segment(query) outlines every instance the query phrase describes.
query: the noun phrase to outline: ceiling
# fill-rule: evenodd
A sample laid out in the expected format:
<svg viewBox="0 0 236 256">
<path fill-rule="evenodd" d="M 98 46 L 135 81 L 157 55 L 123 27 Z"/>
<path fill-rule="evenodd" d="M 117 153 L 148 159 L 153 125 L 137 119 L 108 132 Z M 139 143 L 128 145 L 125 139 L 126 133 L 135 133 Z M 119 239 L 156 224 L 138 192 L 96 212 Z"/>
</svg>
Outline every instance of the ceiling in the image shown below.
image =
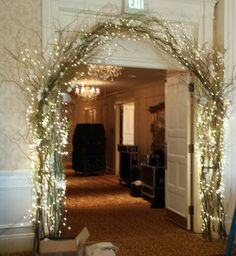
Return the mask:
<svg viewBox="0 0 236 256">
<path fill-rule="evenodd" d="M 94 85 L 95 87 L 100 88 L 101 94 L 102 95 L 106 95 L 115 94 L 122 91 L 129 89 L 130 89 L 135 86 L 135 87 L 149 84 L 156 81 L 165 79 L 166 75 L 166 70 L 151 69 L 137 68 L 123 67 L 122 71 L 120 76 L 111 80 L 97 80 L 95 77 L 87 78 L 88 83 L 90 83 Z"/>
</svg>

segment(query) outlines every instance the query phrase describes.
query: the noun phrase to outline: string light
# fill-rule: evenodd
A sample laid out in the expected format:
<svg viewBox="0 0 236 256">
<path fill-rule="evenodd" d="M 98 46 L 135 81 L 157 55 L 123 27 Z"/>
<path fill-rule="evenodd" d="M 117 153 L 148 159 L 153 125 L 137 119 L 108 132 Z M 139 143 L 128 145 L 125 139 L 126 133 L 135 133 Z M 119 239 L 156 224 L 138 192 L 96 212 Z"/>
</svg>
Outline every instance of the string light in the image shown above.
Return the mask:
<svg viewBox="0 0 236 256">
<path fill-rule="evenodd" d="M 223 148 L 223 129 L 225 114 L 228 107 L 224 100 L 223 94 L 224 90 L 223 75 L 223 56 L 219 53 L 215 53 L 209 48 L 202 48 L 187 37 L 184 33 L 182 24 L 174 24 L 155 18 L 140 16 L 123 16 L 101 23 L 88 33 L 86 27 L 82 29 L 82 33 L 66 41 L 61 38 L 55 39 L 48 55 L 48 60 L 44 56 L 45 52 L 40 53 L 37 49 L 32 51 L 28 48 L 21 49 L 19 55 L 19 63 L 23 63 L 25 69 L 25 78 L 20 80 L 25 87 L 31 100 L 27 113 L 27 120 L 32 140 L 30 147 L 33 167 L 34 189 L 34 200 L 30 214 L 32 219 L 44 234 L 54 238 L 61 234 L 60 224 L 66 226 L 66 218 L 62 212 L 65 201 L 65 192 L 66 188 L 62 160 L 67 153 L 65 149 L 67 143 L 69 124 L 68 113 L 63 102 L 63 93 L 71 92 L 77 86 L 68 82 L 72 76 L 81 78 L 85 76 L 83 69 L 93 55 L 96 49 L 102 49 L 107 54 L 103 59 L 99 59 L 97 67 L 101 67 L 101 63 L 106 63 L 113 50 L 107 43 L 114 39 L 120 39 L 137 41 L 146 40 L 150 41 L 157 47 L 162 49 L 173 58 L 185 69 L 196 77 L 198 92 L 200 98 L 197 110 L 197 152 L 200 165 L 199 175 L 201 207 L 202 229 L 204 236 L 210 238 L 212 230 L 216 229 L 221 237 L 225 236 L 224 225 L 223 190 L 222 171 Z M 65 42 L 61 46 L 59 42 Z M 64 33 L 59 33 L 60 37 Z"/>
<path fill-rule="evenodd" d="M 100 89 L 98 88 L 96 88 L 92 86 L 87 85 L 85 82 L 82 82 L 81 87 L 80 87 L 77 85 L 75 89 L 75 91 L 76 95 L 80 96 L 83 100 L 93 100 L 97 98 L 97 97 L 100 93 Z"/>
<path fill-rule="evenodd" d="M 114 77 L 117 77 L 121 75 L 122 67 L 118 66 L 108 65 L 100 65 L 102 64 L 97 65 L 89 64 L 88 67 L 88 73 L 90 76 L 94 76 L 99 79 L 106 80 L 111 79 L 112 81 Z M 110 53 L 109 54 L 110 56 Z"/>
</svg>

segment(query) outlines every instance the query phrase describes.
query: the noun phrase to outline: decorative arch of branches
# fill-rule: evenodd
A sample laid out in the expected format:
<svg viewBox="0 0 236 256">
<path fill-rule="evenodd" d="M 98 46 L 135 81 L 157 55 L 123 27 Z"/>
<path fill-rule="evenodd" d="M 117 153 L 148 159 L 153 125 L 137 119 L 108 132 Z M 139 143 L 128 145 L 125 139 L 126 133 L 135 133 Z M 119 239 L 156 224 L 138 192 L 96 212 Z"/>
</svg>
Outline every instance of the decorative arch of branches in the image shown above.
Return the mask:
<svg viewBox="0 0 236 256">
<path fill-rule="evenodd" d="M 36 242 L 45 237 L 53 238 L 60 237 L 60 225 L 65 225 L 64 208 L 65 183 L 63 162 L 69 126 L 69 121 L 65 98 L 66 94 L 73 90 L 72 80 L 75 76 L 78 80 L 86 75 L 86 66 L 94 55 L 102 51 L 105 45 L 115 39 L 119 39 L 139 41 L 144 39 L 152 42 L 155 47 L 162 50 L 170 56 L 178 61 L 181 66 L 193 76 L 196 90 L 195 96 L 197 111 L 197 151 L 199 158 L 199 174 L 202 228 L 203 237 L 211 239 L 213 232 L 217 232 L 220 238 L 226 237 L 224 224 L 225 214 L 223 205 L 222 162 L 224 149 L 223 140 L 224 119 L 226 115 L 227 105 L 224 95 L 226 88 L 223 80 L 224 74 L 223 55 L 205 47 L 201 47 L 195 42 L 186 36 L 181 24 L 174 24 L 158 18 L 141 15 L 124 15 L 118 17 L 104 18 L 86 31 L 69 32 L 69 27 L 59 31 L 49 54 L 45 58 L 45 52 L 29 48 L 18 40 L 17 46 L 18 50 L 17 54 L 10 53 L 16 64 L 19 76 L 14 82 L 28 95 L 30 103 L 27 113 L 27 117 L 31 138 L 31 156 L 33 164 L 34 194 L 34 200 L 32 212 L 32 219 L 35 225 Z"/>
</svg>

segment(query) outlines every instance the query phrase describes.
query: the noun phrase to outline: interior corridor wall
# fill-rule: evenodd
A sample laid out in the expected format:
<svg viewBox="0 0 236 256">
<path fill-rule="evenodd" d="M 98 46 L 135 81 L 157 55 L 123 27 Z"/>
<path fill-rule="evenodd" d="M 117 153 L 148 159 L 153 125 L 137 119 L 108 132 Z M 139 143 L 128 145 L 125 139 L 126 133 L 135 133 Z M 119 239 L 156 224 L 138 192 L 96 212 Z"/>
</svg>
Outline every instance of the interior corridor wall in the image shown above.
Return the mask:
<svg viewBox="0 0 236 256">
<path fill-rule="evenodd" d="M 88 102 L 84 102 L 78 99 L 74 99 L 72 103 L 72 119 L 69 143 L 70 145 L 72 142 L 73 132 L 77 123 L 89 122 L 86 118 L 86 114 L 87 110 L 93 110 L 96 114 L 96 118 L 91 122 L 103 123 L 106 133 L 106 153 L 107 167 L 114 172 L 115 166 L 115 150 L 117 146 L 115 143 L 115 110 L 114 108 L 115 104 L 120 104 L 133 101 L 135 105 L 134 128 L 134 139 L 135 143 L 139 148 L 139 160 L 143 162 L 145 154 L 150 153 L 150 149 L 152 141 L 152 137 L 150 125 L 151 125 L 151 114 L 146 110 L 151 106 L 164 102 L 164 89 L 165 77 L 160 80 L 149 84 L 145 84 L 136 88 L 135 87 L 124 92 L 111 96 L 103 97 L 99 98 L 95 101 Z"/>
<path fill-rule="evenodd" d="M 229 230 L 232 219 L 234 209 L 236 206 L 236 157 L 235 159 L 236 151 L 236 33 L 235 29 L 236 23 L 236 4 L 235 0 L 220 0 L 221 8 L 221 16 L 223 17 L 221 25 L 223 28 L 222 32 L 222 36 L 224 39 L 223 43 L 225 52 L 225 82 L 230 85 L 229 90 L 226 95 L 230 102 L 231 102 L 231 106 L 229 110 L 229 119 L 226 119 L 225 132 L 225 164 L 224 168 L 225 202 L 225 209 L 227 214 L 226 223 L 227 230 Z"/>
<path fill-rule="evenodd" d="M 32 206 L 32 192 L 31 169 L 31 164 L 28 158 L 29 156 L 27 140 L 26 108 L 28 107 L 28 103 L 17 86 L 10 82 L 5 82 L 0 79 L 0 174 L 0 252 L 8 251 L 27 250 L 32 249 L 33 236 L 32 227 L 29 218 L 24 219 L 24 216 L 28 216 L 28 211 Z M 33 30 L 41 35 L 42 28 L 41 26 L 42 22 L 41 15 L 42 11 L 41 0 L 0 0 L 0 61 L 0 67 L 1 73 L 10 75 L 9 78 L 12 79 L 17 70 L 14 70 L 12 65 L 8 61 L 8 56 L 4 48 L 10 49 L 13 53 L 16 49 L 16 38 L 20 35 L 21 41 L 25 40 L 29 37 L 33 43 L 35 38 L 31 35 Z M 35 42 L 36 47 L 40 49 L 42 45 Z"/>
</svg>

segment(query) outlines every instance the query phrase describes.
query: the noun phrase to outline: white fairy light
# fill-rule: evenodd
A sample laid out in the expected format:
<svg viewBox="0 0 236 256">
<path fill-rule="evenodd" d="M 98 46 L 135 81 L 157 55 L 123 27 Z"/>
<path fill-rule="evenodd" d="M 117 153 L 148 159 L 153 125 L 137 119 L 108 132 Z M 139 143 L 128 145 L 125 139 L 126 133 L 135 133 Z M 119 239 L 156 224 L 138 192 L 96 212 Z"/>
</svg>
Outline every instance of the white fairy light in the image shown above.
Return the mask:
<svg viewBox="0 0 236 256">
<path fill-rule="evenodd" d="M 217 61 L 213 61 L 209 56 L 210 62 L 203 63 L 206 69 L 202 68 L 201 63 L 209 53 L 211 57 L 214 52 L 210 49 L 201 49 L 200 45 L 190 41 L 183 33 L 184 24 L 174 24 L 156 19 L 137 18 L 133 17 L 119 17 L 101 24 L 105 30 L 103 35 L 93 31 L 87 32 L 86 25 L 82 29 L 82 34 L 63 44 L 59 38 L 54 39 L 53 48 L 49 54 L 49 63 L 43 56 L 44 50 L 40 53 L 37 49 L 31 51 L 27 48 L 19 51 L 19 59 L 27 69 L 25 73 L 26 79 L 20 81 L 24 85 L 30 97 L 31 101 L 26 117 L 30 133 L 33 139 L 30 146 L 32 163 L 34 172 L 34 193 L 32 209 L 30 213 L 32 221 L 44 226 L 46 233 L 57 235 L 61 233 L 59 229 L 59 218 L 62 222 L 62 225 L 66 225 L 66 218 L 62 217 L 62 206 L 66 205 L 64 175 L 60 165 L 63 156 L 67 154 L 66 147 L 68 135 L 68 113 L 67 109 L 68 103 L 62 93 L 70 92 L 77 86 L 67 82 L 67 75 L 75 74 L 75 77 L 84 78 L 85 74 L 79 71 L 82 66 L 87 64 L 95 48 L 103 49 L 105 56 L 97 61 L 98 64 L 105 63 L 119 44 L 107 45 L 112 39 L 120 39 L 137 41 L 144 40 L 150 40 L 156 47 L 160 47 L 179 62 L 183 70 L 191 70 L 206 88 L 211 85 L 212 90 L 207 90 L 207 94 L 199 95 L 197 127 L 198 131 L 198 138 L 196 154 L 202 167 L 200 181 L 201 192 L 199 196 L 202 201 L 201 214 L 203 224 L 202 229 L 206 233 L 210 222 L 216 226 L 224 220 L 224 210 L 221 206 L 222 204 L 224 187 L 222 181 L 222 159 L 219 153 L 219 165 L 215 172 L 215 178 L 211 181 L 212 167 L 214 163 L 215 149 L 223 151 L 223 128 L 225 111 L 227 107 L 220 90 L 224 85 L 220 83 L 222 79 L 220 71 L 222 70 L 223 57 L 220 53 L 216 53 Z M 208 197 L 219 203 L 218 214 L 214 211 L 209 213 L 203 202 Z M 35 211 L 42 213 L 41 219 L 36 219 Z M 223 109 L 219 108 L 214 102 L 222 103 Z M 55 84 L 49 83 L 55 79 Z M 81 53 L 81 49 L 86 50 Z M 67 56 L 71 56 L 70 61 Z M 210 125 L 215 122 L 215 126 Z M 56 192 L 52 193 L 54 188 Z"/>
</svg>

